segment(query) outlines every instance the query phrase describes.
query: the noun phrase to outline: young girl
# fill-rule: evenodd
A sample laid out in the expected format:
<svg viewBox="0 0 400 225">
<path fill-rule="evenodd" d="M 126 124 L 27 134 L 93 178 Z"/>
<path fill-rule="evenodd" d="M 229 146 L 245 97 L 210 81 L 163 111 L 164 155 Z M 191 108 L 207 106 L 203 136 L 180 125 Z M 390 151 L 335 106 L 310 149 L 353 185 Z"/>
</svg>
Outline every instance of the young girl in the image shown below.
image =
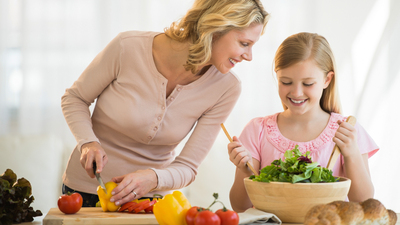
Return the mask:
<svg viewBox="0 0 400 225">
<path fill-rule="evenodd" d="M 318 161 L 322 167 L 326 167 L 335 144 L 341 149 L 341 155 L 333 169 L 333 176 L 342 176 L 350 178 L 352 182 L 348 196 L 349 200 L 359 202 L 374 197 L 374 188 L 371 181 L 368 163 L 368 159 L 380 149 L 359 123 L 356 123 L 354 127 L 345 121 L 346 117 L 342 116 L 336 81 L 336 72 L 334 56 L 326 39 L 318 34 L 308 33 L 299 33 L 289 37 L 281 44 L 276 53 L 274 60 L 279 92 L 284 111 L 265 117 L 254 118 L 246 125 L 239 138 L 233 136 L 233 142 L 228 145 L 230 160 L 237 166 L 234 184 L 231 189 L 230 196 L 231 205 L 234 210 L 240 212 L 252 207 L 251 203 L 245 189 L 243 179 L 253 174 L 245 164 L 249 161 L 257 171 L 272 163 L 275 159 L 284 158 L 284 151 L 292 149 L 297 145 L 302 153 L 309 151 L 313 161 Z"/>
</svg>

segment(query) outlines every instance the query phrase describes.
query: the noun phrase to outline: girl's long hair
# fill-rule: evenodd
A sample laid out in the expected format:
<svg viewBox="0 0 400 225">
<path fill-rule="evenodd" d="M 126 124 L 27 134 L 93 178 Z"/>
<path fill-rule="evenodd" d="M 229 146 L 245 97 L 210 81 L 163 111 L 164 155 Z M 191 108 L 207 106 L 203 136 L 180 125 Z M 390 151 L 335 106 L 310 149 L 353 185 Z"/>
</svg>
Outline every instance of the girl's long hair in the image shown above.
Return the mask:
<svg viewBox="0 0 400 225">
<path fill-rule="evenodd" d="M 342 111 L 337 84 L 337 74 L 334 56 L 330 46 L 327 40 L 323 36 L 313 33 L 302 32 L 297 34 L 292 35 L 285 39 L 279 47 L 275 55 L 274 62 L 274 71 L 276 72 L 289 67 L 299 62 L 312 59 L 325 74 L 326 76 L 331 70 L 334 74 L 328 87 L 324 89 L 320 101 L 320 106 L 324 111 L 329 113 L 333 112 L 338 113 L 342 113 Z M 282 102 L 284 110 L 288 109 Z"/>
<path fill-rule="evenodd" d="M 211 55 L 213 37 L 217 37 L 226 33 L 233 29 L 241 29 L 249 27 L 251 24 L 256 23 L 263 25 L 262 35 L 263 34 L 270 15 L 265 11 L 260 0 L 196 0 L 191 8 L 184 17 L 179 20 L 172 23 L 170 27 L 164 29 L 165 33 L 168 37 L 181 42 L 188 41 L 191 43 L 189 50 L 189 58 L 184 66 L 186 70 L 190 70 L 194 74 L 198 71 L 198 67 L 210 61 Z"/>
</svg>

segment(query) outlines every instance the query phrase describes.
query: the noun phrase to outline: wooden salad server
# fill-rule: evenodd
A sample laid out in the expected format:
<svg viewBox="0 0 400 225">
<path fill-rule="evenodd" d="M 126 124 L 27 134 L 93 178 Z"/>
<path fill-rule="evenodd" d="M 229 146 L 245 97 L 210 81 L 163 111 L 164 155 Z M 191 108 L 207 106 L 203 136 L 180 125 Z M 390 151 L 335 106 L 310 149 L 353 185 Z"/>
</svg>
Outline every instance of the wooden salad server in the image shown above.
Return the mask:
<svg viewBox="0 0 400 225">
<path fill-rule="evenodd" d="M 234 142 L 233 141 L 231 137 L 227 131 L 223 123 L 221 123 L 221 126 L 223 130 L 230 142 Z M 252 171 L 254 175 L 258 176 L 259 174 L 252 166 L 248 161 L 246 165 L 250 168 L 251 172 Z"/>
<path fill-rule="evenodd" d="M 330 170 L 332 170 L 341 152 L 340 151 L 340 150 L 336 143 L 332 151 L 330 158 L 328 162 L 327 167 Z M 356 118 L 352 116 L 349 116 L 346 121 L 347 122 L 354 126 L 356 122 Z"/>
</svg>

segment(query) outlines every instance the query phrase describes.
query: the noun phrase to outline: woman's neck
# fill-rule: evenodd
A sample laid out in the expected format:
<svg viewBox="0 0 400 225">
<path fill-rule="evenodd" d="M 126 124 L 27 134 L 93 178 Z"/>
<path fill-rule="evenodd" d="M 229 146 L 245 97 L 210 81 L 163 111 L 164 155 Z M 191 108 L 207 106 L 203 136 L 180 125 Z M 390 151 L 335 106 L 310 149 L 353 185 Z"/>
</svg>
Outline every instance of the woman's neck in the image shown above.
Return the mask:
<svg viewBox="0 0 400 225">
<path fill-rule="evenodd" d="M 170 38 L 164 34 L 160 34 L 154 38 L 153 47 L 153 55 L 156 66 L 158 71 L 170 81 L 178 83 L 184 83 L 191 82 L 197 79 L 197 74 L 193 74 L 190 70 L 186 70 L 184 67 L 188 59 L 190 42 L 181 42 L 174 40 Z M 203 67 L 200 67 L 198 71 L 202 72 Z"/>
</svg>

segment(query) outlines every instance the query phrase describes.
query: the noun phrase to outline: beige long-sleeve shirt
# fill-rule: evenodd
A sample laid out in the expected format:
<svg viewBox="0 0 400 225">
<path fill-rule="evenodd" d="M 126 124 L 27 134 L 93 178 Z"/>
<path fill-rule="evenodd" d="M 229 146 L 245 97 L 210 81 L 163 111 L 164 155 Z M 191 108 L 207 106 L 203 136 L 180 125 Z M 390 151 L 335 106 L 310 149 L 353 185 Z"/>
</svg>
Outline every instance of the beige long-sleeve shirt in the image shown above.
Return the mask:
<svg viewBox="0 0 400 225">
<path fill-rule="evenodd" d="M 110 181 L 112 177 L 119 176 L 141 169 L 153 169 L 158 177 L 158 186 L 148 197 L 155 193 L 166 194 L 170 190 L 182 188 L 194 181 L 198 167 L 210 150 L 220 129 L 220 123 L 224 122 L 233 108 L 241 92 L 241 81 L 231 72 L 222 75 L 213 65 L 201 78 L 187 85 L 177 85 L 170 96 L 166 97 L 166 85 L 168 81 L 156 68 L 152 54 L 152 45 L 154 37 L 160 33 L 154 32 L 129 31 L 121 33 L 108 44 L 104 50 L 100 52 L 84 71 L 72 87 L 67 89 L 62 98 L 62 110 L 68 125 L 77 141 L 77 145 L 70 157 L 63 178 L 63 183 L 71 188 L 88 193 L 96 193 L 98 182 L 88 176 L 79 161 L 81 145 L 94 141 L 99 142 L 104 149 L 109 159 L 101 174 L 104 181 Z M 175 148 L 192 130 L 191 134 L 179 155 L 175 156 Z M 89 107 L 96 99 L 96 104 L 91 116 Z"/>
</svg>

